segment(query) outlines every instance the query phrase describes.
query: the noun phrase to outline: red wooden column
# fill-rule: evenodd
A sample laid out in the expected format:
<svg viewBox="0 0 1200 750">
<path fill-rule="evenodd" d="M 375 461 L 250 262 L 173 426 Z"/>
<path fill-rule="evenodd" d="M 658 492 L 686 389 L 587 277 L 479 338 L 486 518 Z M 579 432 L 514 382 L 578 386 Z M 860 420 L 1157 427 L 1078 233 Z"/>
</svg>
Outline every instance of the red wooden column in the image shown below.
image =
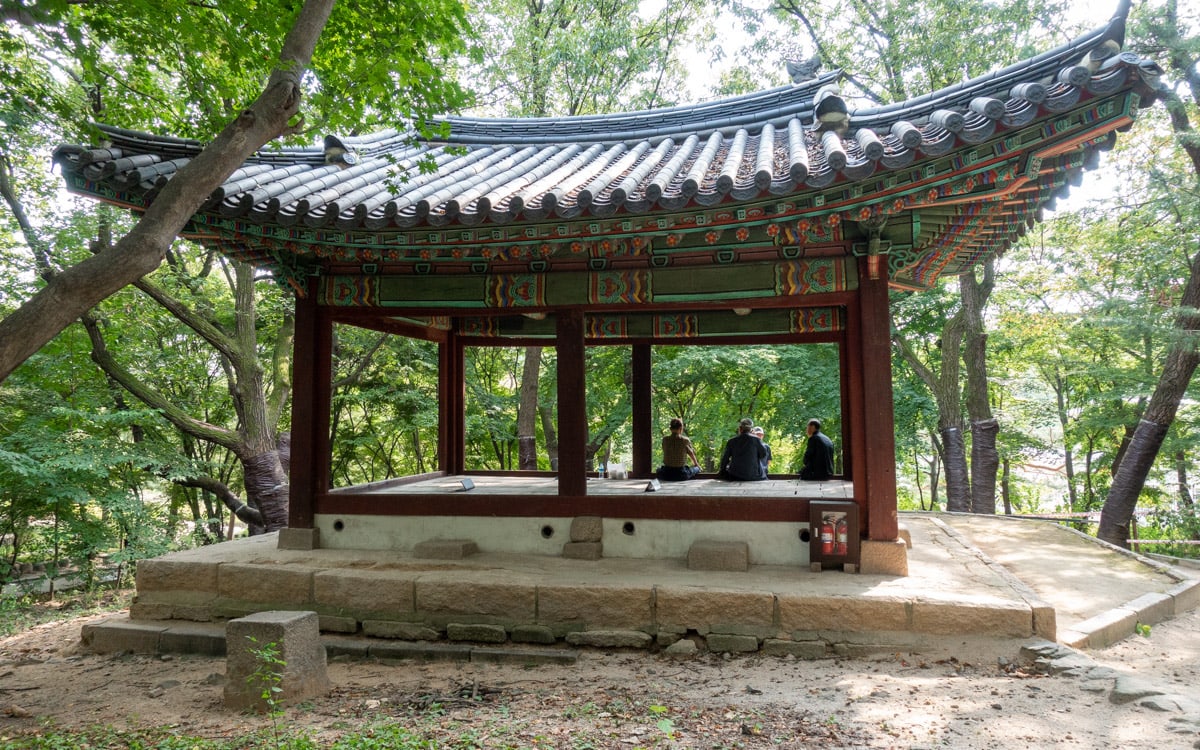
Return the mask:
<svg viewBox="0 0 1200 750">
<path fill-rule="evenodd" d="M 317 495 L 329 489 L 331 454 L 329 429 L 330 425 L 332 362 L 332 323 L 328 314 L 317 302 L 318 281 L 312 278 L 306 297 L 296 299 L 293 363 L 291 466 L 289 492 L 289 528 L 313 529 Z"/>
<path fill-rule="evenodd" d="M 465 472 L 465 360 L 464 349 L 456 331 L 452 330 L 446 339 L 439 344 L 439 435 L 438 446 L 439 456 L 438 469 L 451 474 L 461 474 Z"/>
<path fill-rule="evenodd" d="M 560 496 L 586 496 L 586 446 L 588 435 L 585 393 L 586 379 L 584 327 L 584 315 L 579 309 L 556 314 L 557 406 L 559 447 L 558 492 Z"/>
<path fill-rule="evenodd" d="M 632 383 L 632 454 L 631 476 L 638 478 L 648 478 L 653 476 L 654 468 L 652 452 L 654 447 L 652 436 L 655 432 L 652 420 L 652 352 L 650 344 L 633 344 L 631 357 Z"/>
<path fill-rule="evenodd" d="M 885 259 L 884 272 L 874 279 L 869 276 L 866 258 L 859 258 L 859 320 L 861 327 L 861 373 L 864 396 L 864 426 L 869 425 L 859 442 L 864 446 L 865 472 L 855 471 L 857 475 L 865 473 L 869 522 L 867 530 L 869 540 L 892 541 L 898 537 L 893 398 L 891 370 L 891 354 L 890 317 Z"/>
</svg>

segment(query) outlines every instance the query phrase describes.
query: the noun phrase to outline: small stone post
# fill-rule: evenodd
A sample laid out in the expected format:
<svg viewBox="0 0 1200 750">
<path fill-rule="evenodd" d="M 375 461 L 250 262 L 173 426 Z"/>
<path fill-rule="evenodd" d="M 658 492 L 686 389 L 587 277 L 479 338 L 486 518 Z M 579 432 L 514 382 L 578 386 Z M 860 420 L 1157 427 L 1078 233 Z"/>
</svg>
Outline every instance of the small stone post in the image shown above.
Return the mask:
<svg viewBox="0 0 1200 750">
<path fill-rule="evenodd" d="M 330 686 L 326 668 L 326 654 L 319 636 L 317 612 L 267 611 L 229 621 L 226 628 L 227 664 L 224 694 L 225 705 L 230 709 L 267 712 L 273 708 L 291 705 L 326 693 Z M 263 697 L 264 689 L 273 684 L 281 689 L 268 700 Z M 277 663 L 264 660 L 260 654 L 265 650 L 275 651 Z"/>
</svg>

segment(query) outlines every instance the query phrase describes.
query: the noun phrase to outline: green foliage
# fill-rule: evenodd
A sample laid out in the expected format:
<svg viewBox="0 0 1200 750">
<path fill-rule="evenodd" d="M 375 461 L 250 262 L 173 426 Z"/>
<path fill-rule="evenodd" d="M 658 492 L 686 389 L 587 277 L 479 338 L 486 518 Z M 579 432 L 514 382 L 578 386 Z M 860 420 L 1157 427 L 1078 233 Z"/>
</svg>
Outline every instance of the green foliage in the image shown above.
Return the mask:
<svg viewBox="0 0 1200 750">
<path fill-rule="evenodd" d="M 485 64 L 478 74 L 477 90 L 489 92 L 480 104 L 488 111 L 511 116 L 553 116 L 593 114 L 634 110 L 675 104 L 671 93 L 681 90 L 687 72 L 680 56 L 686 42 L 702 46 L 712 37 L 713 5 L 697 0 L 660 4 L 656 10 L 637 0 L 603 0 L 587 3 L 531 3 L 514 0 L 487 0 L 474 6 L 476 24 L 483 29 Z"/>
<path fill-rule="evenodd" d="M 332 422 L 333 444 L 332 473 L 336 484 L 343 486 L 432 471 L 437 465 L 437 347 L 430 343 L 368 331 L 350 326 L 337 326 L 335 330 L 335 365 Z"/>
<path fill-rule="evenodd" d="M 280 726 L 284 711 L 280 700 L 282 692 L 283 671 L 286 667 L 286 661 L 282 658 L 279 646 L 273 642 L 261 644 L 252 636 L 246 637 L 254 645 L 247 650 L 254 658 L 256 667 L 245 679 L 252 689 L 259 689 L 261 699 L 271 723 L 271 733 L 274 746 L 281 747 Z"/>
</svg>

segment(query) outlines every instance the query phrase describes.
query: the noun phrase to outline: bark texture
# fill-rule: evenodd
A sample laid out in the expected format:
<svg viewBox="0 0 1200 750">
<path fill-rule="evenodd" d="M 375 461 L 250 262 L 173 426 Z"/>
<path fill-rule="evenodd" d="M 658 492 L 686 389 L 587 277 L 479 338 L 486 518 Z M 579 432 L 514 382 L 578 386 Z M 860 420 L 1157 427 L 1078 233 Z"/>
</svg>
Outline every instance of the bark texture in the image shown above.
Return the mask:
<svg viewBox="0 0 1200 750">
<path fill-rule="evenodd" d="M 1130 524 L 1139 496 L 1200 359 L 1194 335 L 1200 328 L 1200 251 L 1192 257 L 1188 282 L 1180 301 L 1181 312 L 1176 321 L 1177 326 L 1185 335 L 1169 349 L 1162 373 L 1144 413 L 1135 430 L 1128 449 L 1117 470 L 1102 510 L 1097 537 L 1121 547 L 1128 547 Z"/>
<path fill-rule="evenodd" d="M 300 81 L 332 9 L 335 0 L 307 0 L 283 44 L 278 64 L 260 96 L 166 184 L 135 226 L 112 247 L 54 275 L 40 291 L 0 322 L 0 383 L 7 377 L 14 369 L 97 303 L 158 267 L 172 241 L 209 196 L 254 152 L 270 141 L 289 132 L 291 119 L 298 114 L 302 91 Z"/>
</svg>

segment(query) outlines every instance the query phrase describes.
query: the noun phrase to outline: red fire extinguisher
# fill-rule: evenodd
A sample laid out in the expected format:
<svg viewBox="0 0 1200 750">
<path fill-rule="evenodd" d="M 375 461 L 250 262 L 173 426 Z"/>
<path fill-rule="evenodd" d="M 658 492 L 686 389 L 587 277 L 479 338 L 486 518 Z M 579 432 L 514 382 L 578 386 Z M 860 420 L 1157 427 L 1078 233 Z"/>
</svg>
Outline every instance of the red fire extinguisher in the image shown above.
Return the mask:
<svg viewBox="0 0 1200 750">
<path fill-rule="evenodd" d="M 837 521 L 836 530 L 836 535 L 835 554 L 840 555 L 846 555 L 848 551 L 848 524 L 846 518 L 842 517 Z"/>
<path fill-rule="evenodd" d="M 820 531 L 821 537 L 821 546 L 822 554 L 830 555 L 834 553 L 834 527 L 831 519 L 828 517 L 823 520 Z"/>
</svg>

